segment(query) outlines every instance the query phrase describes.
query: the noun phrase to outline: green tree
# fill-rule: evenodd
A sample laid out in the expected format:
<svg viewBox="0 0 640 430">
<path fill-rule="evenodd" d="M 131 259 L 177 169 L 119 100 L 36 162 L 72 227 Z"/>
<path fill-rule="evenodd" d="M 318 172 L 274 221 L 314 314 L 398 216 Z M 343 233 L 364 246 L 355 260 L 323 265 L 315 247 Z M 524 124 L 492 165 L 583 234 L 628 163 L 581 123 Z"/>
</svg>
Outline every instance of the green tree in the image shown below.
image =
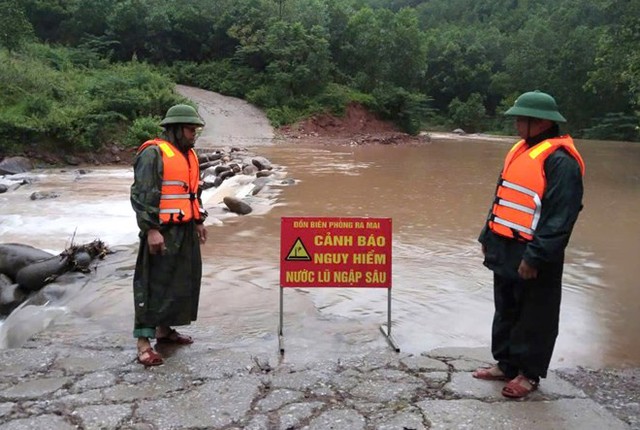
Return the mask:
<svg viewBox="0 0 640 430">
<path fill-rule="evenodd" d="M 404 88 L 409 91 L 417 88 L 424 76 L 426 51 L 423 35 L 419 28 L 418 20 L 414 10 L 404 9 L 395 14 L 387 9 L 378 9 L 362 8 L 348 20 L 335 54 L 339 69 L 351 84 L 361 91 L 370 92 L 380 86 L 390 85 Z"/>
<path fill-rule="evenodd" d="M 640 125 L 640 2 L 636 1 L 612 2 L 606 11 L 611 18 L 611 23 L 598 41 L 595 63 L 595 67 L 585 85 L 586 89 L 611 100 L 627 101 L 628 105 L 626 109 L 622 106 L 617 107 L 620 112 L 630 112 L 635 109 L 636 117 L 636 131 Z"/>
<path fill-rule="evenodd" d="M 459 127 L 463 129 L 467 132 L 475 132 L 479 130 L 486 116 L 486 112 L 481 94 L 476 93 L 472 93 L 467 100 L 462 101 L 455 97 L 449 105 L 449 114 L 454 127 Z"/>
<path fill-rule="evenodd" d="M 519 32 L 508 41 L 508 53 L 505 59 L 505 72 L 508 77 L 501 76 L 503 84 L 502 89 L 506 95 L 537 89 L 548 92 L 555 97 L 568 120 L 567 129 L 574 133 L 589 125 L 591 118 L 606 110 L 620 108 L 617 100 L 608 100 L 595 93 L 585 92 L 583 88 L 593 67 L 595 59 L 595 42 L 601 33 L 600 27 L 588 27 L 580 24 L 565 32 L 549 32 L 550 28 L 557 28 L 560 24 L 556 17 L 547 16 L 528 21 Z"/>
<path fill-rule="evenodd" d="M 378 86 L 384 84 L 391 71 L 391 59 L 389 55 L 392 51 L 392 45 L 387 26 L 389 22 L 393 21 L 393 13 L 383 9 L 375 11 L 369 8 L 363 8 L 358 11 L 349 19 L 339 51 L 336 56 L 340 70 L 351 79 L 351 84 L 357 88 L 366 92 L 370 92 Z"/>
<path fill-rule="evenodd" d="M 492 77 L 499 69 L 500 61 L 494 54 L 500 50 L 501 36 L 494 30 L 481 27 L 464 27 L 449 26 L 428 31 L 426 39 L 427 45 L 426 76 L 422 85 L 423 92 L 432 96 L 434 100 L 434 107 L 442 111 L 447 109 L 452 100 L 456 98 L 466 100 L 473 93 L 488 94 Z"/>
<path fill-rule="evenodd" d="M 203 61 L 215 56 L 216 46 L 214 42 L 215 27 L 214 11 L 210 3 L 202 1 L 193 1 L 186 3 L 177 3 L 170 1 L 163 1 L 156 5 L 148 14 L 145 19 L 145 26 L 147 30 L 147 36 L 144 46 L 144 50 L 149 60 L 155 63 L 166 63 L 170 64 L 176 61 Z"/>
<path fill-rule="evenodd" d="M 418 17 L 413 9 L 403 9 L 394 15 L 388 30 L 390 42 L 389 51 L 382 54 L 388 57 L 390 63 L 389 74 L 385 79 L 395 85 L 410 90 L 419 88 L 425 76 L 426 68 L 426 46 L 424 34 L 419 28 Z"/>
<path fill-rule="evenodd" d="M 123 60 L 130 60 L 133 58 L 144 58 L 148 57 L 148 53 L 146 49 L 148 38 L 151 34 L 148 24 L 149 21 L 147 17 L 152 11 L 152 7 L 151 0 L 122 0 L 116 4 L 107 18 L 107 23 L 108 27 L 106 33 L 119 43 L 115 50 L 116 59 Z"/>
<path fill-rule="evenodd" d="M 290 23 L 294 23 L 298 22 L 308 29 L 315 26 L 328 30 L 329 20 L 328 0 L 288 0 L 287 5 L 286 12 L 283 16 L 284 20 Z"/>
<path fill-rule="evenodd" d="M 295 102 L 298 97 L 317 95 L 323 90 L 329 80 L 330 66 L 330 59 L 327 40 L 323 37 L 321 28 L 314 27 L 308 31 L 299 23 L 291 24 L 281 21 L 273 24 L 267 32 L 261 51 L 267 65 L 265 70 L 269 88 L 270 100 L 261 100 L 262 104 L 269 106 L 290 104 Z"/>
<path fill-rule="evenodd" d="M 30 39 L 33 35 L 33 29 L 26 16 L 24 9 L 19 5 L 18 0 L 5 0 L 0 5 L 0 46 L 4 47 L 10 50 L 15 50 L 21 46 L 24 42 Z"/>
<path fill-rule="evenodd" d="M 64 22 L 60 23 L 60 31 L 64 38 L 65 43 L 72 45 L 77 45 L 83 42 L 87 37 L 91 38 L 98 37 L 105 35 L 108 27 L 107 18 L 117 3 L 117 0 L 77 0 L 68 17 Z"/>
<path fill-rule="evenodd" d="M 23 2 L 27 16 L 32 25 L 36 35 L 40 40 L 54 43 L 62 41 L 65 41 L 65 36 L 61 31 L 61 25 L 70 18 L 74 10 L 76 10 L 76 4 L 77 0 L 23 0 Z"/>
</svg>

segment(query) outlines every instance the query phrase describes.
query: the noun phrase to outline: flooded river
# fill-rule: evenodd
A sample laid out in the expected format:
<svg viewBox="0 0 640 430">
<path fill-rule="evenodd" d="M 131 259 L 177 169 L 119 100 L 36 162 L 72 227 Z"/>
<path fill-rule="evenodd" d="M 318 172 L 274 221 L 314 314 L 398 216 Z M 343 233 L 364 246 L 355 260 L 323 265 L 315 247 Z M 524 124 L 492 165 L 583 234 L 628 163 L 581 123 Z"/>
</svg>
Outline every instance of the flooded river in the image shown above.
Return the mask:
<svg viewBox="0 0 640 430">
<path fill-rule="evenodd" d="M 215 343 L 258 352 L 277 349 L 280 217 L 288 216 L 390 217 L 393 223 L 392 332 L 403 352 L 419 353 L 443 346 L 489 346 L 493 308 L 491 273 L 483 267 L 480 248 L 476 238 L 484 222 L 502 160 L 510 145 L 508 141 L 443 139 L 416 146 L 312 146 L 280 142 L 251 149 L 279 166 L 281 176 L 297 180 L 295 185 L 274 185 L 253 203 L 260 208 L 249 216 L 220 215 L 215 196 L 207 203 L 216 215 L 210 221 L 210 240 L 204 247 L 204 275 L 199 318 L 190 331 Z M 581 141 L 577 142 L 587 165 L 584 206 L 567 251 L 560 332 L 551 367 L 640 365 L 640 291 L 638 287 L 640 244 L 640 144 Z M 64 305 L 67 320 L 76 321 L 80 331 L 84 319 L 105 332 L 130 333 L 132 322 L 131 279 L 136 250 L 137 230 L 127 196 L 133 173 L 129 168 L 89 169 L 84 175 L 75 170 L 40 171 L 29 175 L 38 180 L 13 192 L 0 195 L 0 242 L 21 242 L 59 253 L 73 239 L 77 244 L 99 238 L 119 251 L 98 266 L 90 284 L 76 277 L 76 287 L 49 305 Z M 287 352 L 319 355 L 388 347 L 377 326 L 387 321 L 387 290 L 365 289 L 285 289 L 284 294 L 284 329 Z M 28 197 L 33 191 L 59 191 L 58 199 L 31 201 Z M 242 183 L 230 190 L 240 193 Z"/>
</svg>

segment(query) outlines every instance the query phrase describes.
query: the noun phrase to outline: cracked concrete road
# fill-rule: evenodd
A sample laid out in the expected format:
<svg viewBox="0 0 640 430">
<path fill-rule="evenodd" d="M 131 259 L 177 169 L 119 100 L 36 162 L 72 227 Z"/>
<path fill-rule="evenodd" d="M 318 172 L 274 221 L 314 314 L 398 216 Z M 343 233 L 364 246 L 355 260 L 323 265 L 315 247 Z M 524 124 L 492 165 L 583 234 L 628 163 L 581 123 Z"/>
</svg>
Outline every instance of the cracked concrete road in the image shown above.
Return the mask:
<svg viewBox="0 0 640 430">
<path fill-rule="evenodd" d="M 203 341 L 186 347 L 164 349 L 165 365 L 146 369 L 135 361 L 135 348 L 128 345 L 125 334 L 73 336 L 55 328 L 50 332 L 36 336 L 21 349 L 0 350 L 0 429 L 132 429 L 249 429 L 254 430 L 285 429 L 381 429 L 539 429 L 622 430 L 630 427 L 553 372 L 541 385 L 541 389 L 524 401 L 508 400 L 500 395 L 502 383 L 475 380 L 469 373 L 478 366 L 491 361 L 486 349 L 455 348 L 436 350 L 417 356 L 394 352 L 389 349 L 336 359 L 291 364 L 277 353 L 274 343 L 274 354 L 252 355 L 244 351 L 236 351 Z"/>
</svg>

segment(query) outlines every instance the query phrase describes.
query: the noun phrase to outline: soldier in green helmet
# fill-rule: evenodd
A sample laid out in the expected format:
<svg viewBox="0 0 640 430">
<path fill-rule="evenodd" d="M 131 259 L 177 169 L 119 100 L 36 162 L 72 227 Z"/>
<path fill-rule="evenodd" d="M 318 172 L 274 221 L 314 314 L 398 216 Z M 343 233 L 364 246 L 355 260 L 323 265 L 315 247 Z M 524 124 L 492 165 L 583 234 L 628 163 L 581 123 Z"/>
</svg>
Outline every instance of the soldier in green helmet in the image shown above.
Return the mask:
<svg viewBox="0 0 640 430">
<path fill-rule="evenodd" d="M 160 124 L 165 129 L 160 137 L 141 144 L 134 162 L 134 182 L 131 188 L 131 201 L 140 231 L 140 242 L 133 283 L 135 317 L 133 334 L 137 341 L 138 361 L 145 366 L 162 365 L 163 359 L 159 352 L 151 346 L 150 339 L 156 338 L 156 345 L 166 343 L 181 345 L 191 344 L 194 339 L 175 330 L 174 326 L 188 325 L 196 320 L 198 308 L 202 267 L 200 248 L 206 241 L 208 235 L 203 223 L 207 215 L 202 206 L 199 190 L 200 173 L 198 159 L 194 149 L 197 133 L 204 123 L 194 108 L 184 103 L 170 107 Z"/>
<path fill-rule="evenodd" d="M 484 265 L 494 272 L 494 292 L 495 310 L 492 328 L 492 354 L 497 363 L 493 367 L 477 369 L 472 375 L 479 379 L 508 381 L 501 392 L 505 397 L 522 398 L 538 388 L 540 378 L 546 377 L 558 332 L 564 255 L 574 225 L 582 208 L 584 163 L 571 137 L 560 133 L 558 124 L 567 122 L 552 96 L 540 91 L 532 91 L 521 94 L 504 115 L 515 117 L 515 126 L 521 139 L 513 147 L 506 156 L 488 216 L 479 238 L 484 256 Z"/>
</svg>

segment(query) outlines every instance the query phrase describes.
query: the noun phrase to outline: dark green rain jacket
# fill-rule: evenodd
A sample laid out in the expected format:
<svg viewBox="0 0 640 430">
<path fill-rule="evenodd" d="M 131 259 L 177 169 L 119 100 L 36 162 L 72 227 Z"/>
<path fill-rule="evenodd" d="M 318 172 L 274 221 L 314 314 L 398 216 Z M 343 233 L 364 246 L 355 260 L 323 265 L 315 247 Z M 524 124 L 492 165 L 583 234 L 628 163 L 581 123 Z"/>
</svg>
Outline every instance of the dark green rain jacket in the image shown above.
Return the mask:
<svg viewBox="0 0 640 430">
<path fill-rule="evenodd" d="M 547 182 L 546 189 L 542 199 L 542 207 L 540 219 L 532 241 L 525 243 L 503 237 L 494 233 L 485 225 L 479 237 L 479 242 L 485 246 L 486 250 L 484 265 L 498 275 L 516 280 L 519 276 L 517 270 L 522 259 L 539 270 L 543 270 L 551 265 L 562 264 L 564 260 L 564 251 L 567 245 L 579 213 L 582 208 L 583 186 L 582 176 L 578 162 L 563 149 L 558 149 L 545 160 L 544 169 Z M 557 135 L 540 135 L 530 144 L 535 144 Z"/>
<path fill-rule="evenodd" d="M 138 225 L 140 229 L 140 243 L 134 277 L 135 328 L 150 328 L 158 326 L 169 326 L 188 325 L 197 318 L 202 269 L 200 246 L 193 221 L 183 224 L 161 225 L 159 221 L 159 207 L 163 169 L 162 156 L 158 146 L 150 146 L 138 154 L 134 162 L 134 182 L 131 188 L 131 203 L 136 215 Z M 167 251 L 162 255 L 151 255 L 148 251 L 146 232 L 152 228 L 159 229 L 164 238 Z"/>
</svg>

